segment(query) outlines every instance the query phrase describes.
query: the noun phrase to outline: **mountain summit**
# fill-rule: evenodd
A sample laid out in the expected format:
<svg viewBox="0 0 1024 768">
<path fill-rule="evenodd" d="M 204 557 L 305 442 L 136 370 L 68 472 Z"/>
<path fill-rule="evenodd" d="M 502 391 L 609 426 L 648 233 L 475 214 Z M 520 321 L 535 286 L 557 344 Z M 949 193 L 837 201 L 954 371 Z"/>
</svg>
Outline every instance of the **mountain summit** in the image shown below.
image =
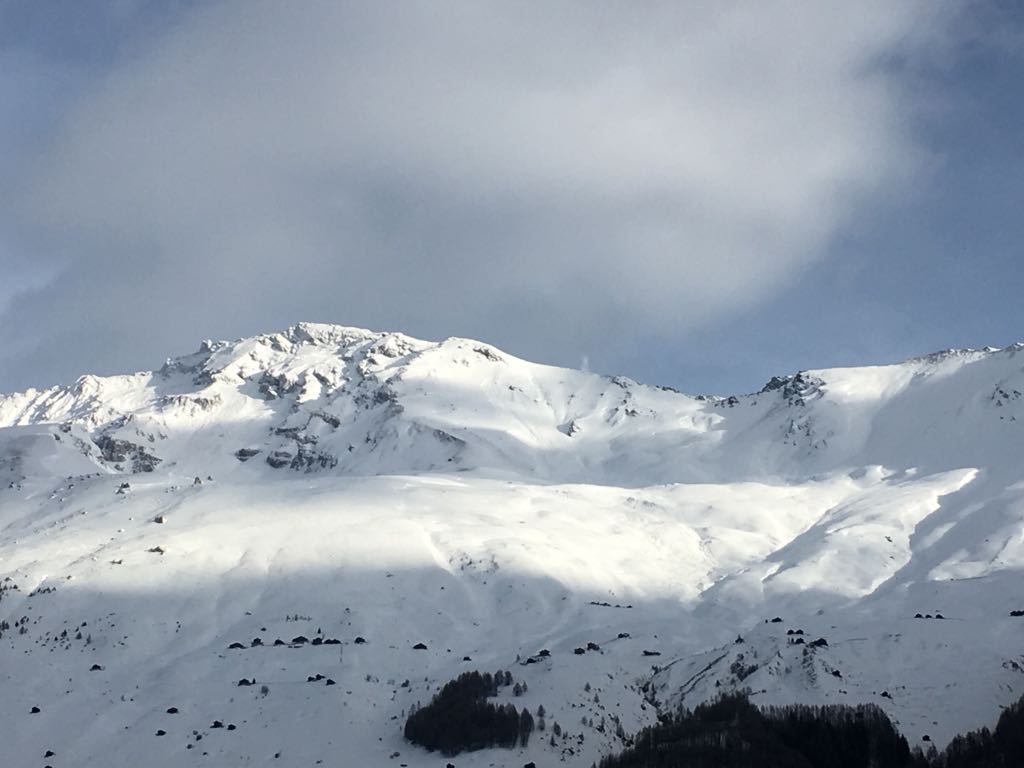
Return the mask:
<svg viewBox="0 0 1024 768">
<path fill-rule="evenodd" d="M 203 346 L 155 371 L 108 377 L 83 376 L 73 385 L 0 397 L 0 680 L 20 694 L 0 700 L 0 718 L 12 725 L 5 749 L 20 766 L 51 750 L 82 765 L 274 764 L 356 763 L 436 766 L 438 758 L 402 742 L 401 722 L 410 709 L 466 669 L 509 669 L 525 684 L 516 706 L 543 707 L 562 736 L 460 758 L 459 765 L 590 764 L 668 708 L 697 703 L 723 690 L 746 690 L 756 703 L 876 703 L 886 709 L 911 741 L 937 741 L 993 721 L 998 709 L 1024 693 L 1021 599 L 1024 589 L 1024 346 L 950 351 L 887 366 L 817 370 L 774 378 L 755 394 L 694 397 L 616 377 L 533 364 L 471 339 L 424 342 L 399 334 L 303 323 L 278 333 Z"/>
<path fill-rule="evenodd" d="M 952 350 L 888 366 L 803 372 L 773 379 L 756 394 L 739 397 L 692 397 L 630 380 L 529 363 L 480 342 L 458 338 L 436 343 L 341 326 L 301 323 L 282 332 L 228 342 L 205 341 L 195 354 L 169 360 L 159 371 L 108 377 L 83 376 L 73 385 L 0 397 L 0 427 L 58 424 L 74 445 L 99 466 L 114 472 L 150 471 L 159 465 L 186 474 L 233 471 L 239 462 L 293 471 L 354 475 L 435 471 L 518 477 L 532 481 L 638 485 L 672 482 L 752 480 L 814 473 L 842 467 L 879 464 L 947 469 L 998 462 L 999 455 L 1018 440 L 1017 419 L 1022 413 L 1021 344 L 1002 350 Z"/>
</svg>

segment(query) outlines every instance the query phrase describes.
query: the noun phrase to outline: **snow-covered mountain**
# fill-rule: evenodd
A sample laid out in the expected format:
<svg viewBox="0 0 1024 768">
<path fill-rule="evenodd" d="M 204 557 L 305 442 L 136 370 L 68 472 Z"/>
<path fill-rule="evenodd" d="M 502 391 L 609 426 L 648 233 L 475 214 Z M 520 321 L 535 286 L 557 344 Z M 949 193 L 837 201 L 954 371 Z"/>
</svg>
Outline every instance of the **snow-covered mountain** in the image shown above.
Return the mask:
<svg viewBox="0 0 1024 768">
<path fill-rule="evenodd" d="M 664 710 L 736 688 L 749 689 L 755 702 L 875 702 L 888 711 L 911 741 L 945 743 L 955 732 L 993 723 L 1000 707 L 1024 694 L 1024 617 L 1009 615 L 1024 608 L 1024 347 L 951 351 L 888 366 L 810 371 L 774 379 L 755 395 L 697 398 L 623 379 L 533 364 L 478 342 L 456 338 L 439 343 L 336 326 L 301 324 L 286 331 L 232 342 L 211 342 L 151 373 L 80 379 L 72 386 L 0 396 L 0 668 L 4 755 L 17 766 L 444 765 L 447 760 L 403 742 L 401 725 L 410 708 L 462 671 L 507 669 L 528 688 L 515 705 L 545 708 L 548 729 L 524 748 L 461 754 L 457 766 L 590 765 Z"/>
</svg>

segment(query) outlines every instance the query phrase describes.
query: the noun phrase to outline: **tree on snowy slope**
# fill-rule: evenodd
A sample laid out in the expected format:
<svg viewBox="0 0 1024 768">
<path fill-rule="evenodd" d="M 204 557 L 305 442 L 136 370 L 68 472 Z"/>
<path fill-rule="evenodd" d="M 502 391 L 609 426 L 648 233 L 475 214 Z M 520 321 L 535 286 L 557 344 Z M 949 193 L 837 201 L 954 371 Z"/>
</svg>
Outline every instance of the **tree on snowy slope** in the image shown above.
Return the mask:
<svg viewBox="0 0 1024 768">
<path fill-rule="evenodd" d="M 1024 766 L 1024 696 L 1001 713 L 994 732 L 986 728 L 955 737 L 934 763 L 940 768 L 1009 768 L 1017 766 Z"/>
<path fill-rule="evenodd" d="M 415 744 L 452 756 L 464 751 L 471 751 L 498 746 L 512 748 L 519 744 L 526 745 L 533 728 L 533 718 L 526 710 L 521 713 L 511 704 L 498 705 L 486 699 L 497 695 L 499 686 L 509 685 L 511 675 L 498 673 L 495 677 L 477 672 L 468 672 L 445 685 L 429 704 L 412 712 L 407 719 L 404 730 L 405 738 Z"/>
<path fill-rule="evenodd" d="M 618 755 L 603 758 L 599 768 L 866 768 L 916 768 L 927 764 L 922 757 L 914 755 L 883 712 L 876 707 L 778 707 L 763 712 L 741 696 L 731 695 L 678 714 L 655 726 L 643 730 L 635 739 L 635 746 Z"/>
</svg>

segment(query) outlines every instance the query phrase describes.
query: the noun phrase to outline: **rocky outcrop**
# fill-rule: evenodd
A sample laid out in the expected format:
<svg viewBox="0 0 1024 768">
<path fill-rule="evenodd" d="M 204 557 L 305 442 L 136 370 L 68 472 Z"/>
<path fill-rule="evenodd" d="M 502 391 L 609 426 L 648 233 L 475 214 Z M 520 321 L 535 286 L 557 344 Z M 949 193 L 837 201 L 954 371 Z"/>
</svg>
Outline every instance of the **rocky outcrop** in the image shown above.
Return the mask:
<svg viewBox="0 0 1024 768">
<path fill-rule="evenodd" d="M 106 462 L 113 464 L 115 469 L 122 470 L 126 464 L 130 464 L 132 473 L 152 472 L 162 460 L 158 457 L 150 453 L 141 446 L 129 441 L 114 438 L 109 435 L 102 435 L 93 441 L 100 450 L 102 459 Z"/>
</svg>

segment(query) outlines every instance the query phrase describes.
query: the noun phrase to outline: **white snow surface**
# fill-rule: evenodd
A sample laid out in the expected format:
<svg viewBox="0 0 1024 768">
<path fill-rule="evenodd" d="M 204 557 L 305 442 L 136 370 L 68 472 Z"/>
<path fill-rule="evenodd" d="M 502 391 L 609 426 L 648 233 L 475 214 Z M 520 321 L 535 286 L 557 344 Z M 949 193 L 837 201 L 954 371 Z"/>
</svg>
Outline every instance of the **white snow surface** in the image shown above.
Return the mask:
<svg viewBox="0 0 1024 768">
<path fill-rule="evenodd" d="M 944 352 L 890 366 L 809 371 L 773 380 L 759 393 L 736 397 L 695 397 L 618 378 L 528 363 L 480 342 L 454 338 L 438 343 L 338 326 L 301 323 L 281 333 L 203 346 L 156 371 L 109 377 L 83 376 L 72 386 L 0 396 L 0 665 L 3 759 L 13 766 L 445 766 L 580 765 L 623 747 L 617 724 L 628 737 L 668 707 L 689 706 L 726 690 L 747 690 L 755 703 L 875 703 L 886 709 L 913 744 L 927 735 L 941 746 L 957 732 L 993 723 L 1002 707 L 1024 694 L 1024 618 L 1008 615 L 1024 605 L 1024 347 Z M 446 758 L 403 741 L 404 716 L 451 678 L 471 670 L 507 669 L 529 688 L 522 697 L 501 693 L 519 708 L 545 706 L 547 730 L 516 750 L 493 749 Z M 299 635 L 340 642 L 294 646 Z M 549 743 L 555 721 L 564 735 Z M 526 664 L 542 648 L 551 656 Z"/>
</svg>

